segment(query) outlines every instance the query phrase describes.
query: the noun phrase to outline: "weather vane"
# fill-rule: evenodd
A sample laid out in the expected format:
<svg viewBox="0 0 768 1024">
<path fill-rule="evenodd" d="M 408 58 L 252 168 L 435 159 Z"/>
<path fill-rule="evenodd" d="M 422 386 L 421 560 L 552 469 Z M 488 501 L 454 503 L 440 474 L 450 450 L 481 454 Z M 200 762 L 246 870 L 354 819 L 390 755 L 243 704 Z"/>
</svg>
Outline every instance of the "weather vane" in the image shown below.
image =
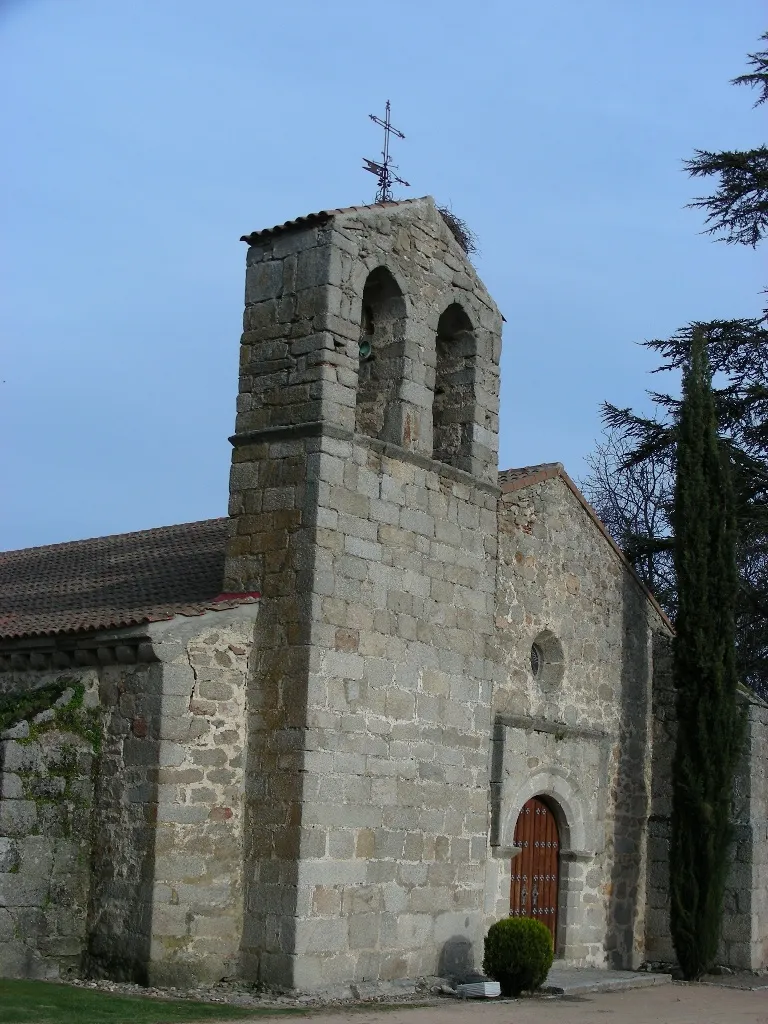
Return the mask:
<svg viewBox="0 0 768 1024">
<path fill-rule="evenodd" d="M 404 134 L 392 126 L 390 120 L 390 101 L 386 100 L 385 120 L 373 114 L 369 115 L 370 119 L 384 128 L 384 147 L 382 153 L 382 161 L 378 162 L 363 158 L 365 162 L 364 169 L 376 175 L 378 179 L 378 187 L 375 202 L 380 203 L 388 202 L 393 200 L 392 187 L 393 181 L 410 188 L 409 183 L 392 172 L 398 168 L 391 161 L 389 150 L 390 135 L 394 135 L 401 139 L 405 138 Z"/>
</svg>

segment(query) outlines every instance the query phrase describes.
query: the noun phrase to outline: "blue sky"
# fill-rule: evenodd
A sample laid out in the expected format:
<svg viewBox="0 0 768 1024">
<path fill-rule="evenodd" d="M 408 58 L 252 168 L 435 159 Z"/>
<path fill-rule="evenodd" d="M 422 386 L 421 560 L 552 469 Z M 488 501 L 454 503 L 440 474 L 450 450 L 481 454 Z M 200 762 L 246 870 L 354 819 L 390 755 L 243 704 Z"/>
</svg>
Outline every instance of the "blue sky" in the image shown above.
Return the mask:
<svg viewBox="0 0 768 1024">
<path fill-rule="evenodd" d="M 393 0 L 388 5 L 337 0 L 272 3 L 249 0 L 9 0 L 0 4 L 0 85 L 6 158 L 0 169 L 3 235 L 2 333 L 0 546 L 8 549 L 225 515 L 246 249 L 239 235 L 318 209 L 371 201 L 376 181 L 361 170 L 361 156 L 377 156 L 381 136 L 367 117 L 391 98 L 394 121 L 408 136 L 394 151 L 412 195 L 431 194 L 466 220 L 480 239 L 479 271 L 505 315 L 500 460 L 502 468 L 558 459 L 577 477 L 600 429 L 599 402 L 641 405 L 653 360 L 636 342 L 669 334 L 691 319 L 757 315 L 764 281 L 759 255 L 702 237 L 701 214 L 683 207 L 702 188 L 680 170 L 693 148 L 743 148 L 763 141 L 764 117 L 748 91 L 729 86 L 766 27 L 764 0 L 586 0 L 523 4 L 513 0 Z"/>
</svg>

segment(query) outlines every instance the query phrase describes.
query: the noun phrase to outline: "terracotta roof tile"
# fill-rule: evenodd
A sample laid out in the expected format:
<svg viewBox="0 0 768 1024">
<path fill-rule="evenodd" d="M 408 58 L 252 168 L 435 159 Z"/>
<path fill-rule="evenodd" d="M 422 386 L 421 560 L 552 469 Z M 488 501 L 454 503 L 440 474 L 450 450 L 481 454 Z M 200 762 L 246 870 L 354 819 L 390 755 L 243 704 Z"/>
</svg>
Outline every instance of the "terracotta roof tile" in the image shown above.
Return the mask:
<svg viewBox="0 0 768 1024">
<path fill-rule="evenodd" d="M 562 463 L 546 463 L 526 467 L 512 468 L 499 472 L 498 477 L 499 485 L 503 491 L 510 491 L 559 475 L 563 469 Z"/>
<path fill-rule="evenodd" d="M 26 636 L 122 627 L 170 617 L 176 614 L 200 614 L 208 607 L 236 604 L 244 595 L 221 594 L 228 520 L 223 518 L 73 542 L 0 553 L 0 638 L 18 638 Z"/>
</svg>

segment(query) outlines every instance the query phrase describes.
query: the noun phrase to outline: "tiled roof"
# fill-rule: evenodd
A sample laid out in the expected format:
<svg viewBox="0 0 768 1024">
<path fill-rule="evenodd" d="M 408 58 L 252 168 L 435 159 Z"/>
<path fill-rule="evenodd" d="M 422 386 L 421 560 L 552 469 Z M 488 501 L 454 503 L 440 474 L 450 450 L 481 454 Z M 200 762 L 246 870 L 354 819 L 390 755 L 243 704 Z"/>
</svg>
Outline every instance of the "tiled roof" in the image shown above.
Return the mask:
<svg viewBox="0 0 768 1024">
<path fill-rule="evenodd" d="M 115 628 L 168 618 L 176 614 L 200 614 L 215 601 L 237 599 L 239 595 L 221 595 L 228 519 L 222 518 L 73 542 L 0 553 L 0 638 L 17 638 L 25 636 Z"/>
<path fill-rule="evenodd" d="M 367 205 L 353 206 L 320 211 L 296 218 L 270 228 L 261 229 L 250 234 L 241 236 L 240 240 L 253 245 L 274 235 L 294 230 L 302 229 L 326 223 L 336 215 L 360 211 L 381 209 L 407 205 L 418 202 L 418 198 Z"/>
<path fill-rule="evenodd" d="M 547 463 L 524 467 L 507 469 L 499 472 L 498 477 L 499 487 L 506 492 L 531 485 L 562 474 L 563 468 L 562 463 Z"/>
</svg>

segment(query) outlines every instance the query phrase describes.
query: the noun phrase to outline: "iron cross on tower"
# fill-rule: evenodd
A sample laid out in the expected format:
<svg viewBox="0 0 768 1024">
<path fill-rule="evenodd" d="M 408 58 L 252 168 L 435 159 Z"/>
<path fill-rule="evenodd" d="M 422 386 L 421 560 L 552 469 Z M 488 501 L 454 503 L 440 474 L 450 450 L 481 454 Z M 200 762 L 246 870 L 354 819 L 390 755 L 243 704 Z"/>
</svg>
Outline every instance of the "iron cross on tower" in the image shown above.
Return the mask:
<svg viewBox="0 0 768 1024">
<path fill-rule="evenodd" d="M 390 120 L 390 101 L 386 100 L 385 120 L 373 114 L 369 115 L 370 119 L 384 128 L 384 147 L 382 153 L 382 161 L 378 162 L 363 158 L 365 162 L 364 169 L 376 175 L 378 179 L 378 186 L 375 203 L 383 203 L 393 200 L 392 189 L 393 181 L 410 188 L 409 183 L 402 178 L 391 172 L 398 167 L 392 163 L 389 150 L 390 135 L 394 135 L 401 139 L 405 138 L 404 134 L 392 126 Z"/>
</svg>

